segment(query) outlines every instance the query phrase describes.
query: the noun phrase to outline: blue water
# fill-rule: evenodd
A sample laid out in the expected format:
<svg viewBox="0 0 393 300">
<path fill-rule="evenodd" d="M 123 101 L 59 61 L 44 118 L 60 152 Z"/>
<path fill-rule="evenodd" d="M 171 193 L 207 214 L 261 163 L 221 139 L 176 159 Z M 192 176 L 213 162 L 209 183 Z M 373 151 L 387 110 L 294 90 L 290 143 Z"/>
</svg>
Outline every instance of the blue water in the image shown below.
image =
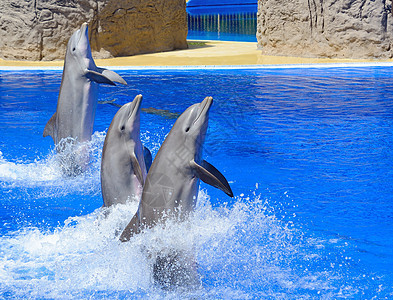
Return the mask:
<svg viewBox="0 0 393 300">
<path fill-rule="evenodd" d="M 246 13 L 257 13 L 258 9 L 258 4 L 256 0 L 248 1 L 242 1 L 240 4 L 239 1 L 205 1 L 207 0 L 199 1 L 191 0 L 187 2 L 187 12 L 194 15 L 203 14 L 233 14 L 241 12 Z"/>
<path fill-rule="evenodd" d="M 214 40 L 225 41 L 246 42 L 257 42 L 256 33 L 252 34 L 233 33 L 212 31 L 211 32 L 207 31 L 192 30 L 188 30 L 188 34 L 187 39 L 190 40 Z"/>
<path fill-rule="evenodd" d="M 188 14 L 187 18 L 188 26 L 188 33 L 187 40 L 221 40 L 226 41 L 249 42 L 257 42 L 256 33 L 257 17 L 257 13 L 247 13 L 240 10 L 236 13 L 228 14 L 214 14 L 196 15 Z"/>
<path fill-rule="evenodd" d="M 99 174 L 101 151 L 106 130 L 118 108 L 108 104 L 98 104 L 94 135 L 90 144 L 92 160 L 90 169 L 81 177 L 64 179 L 58 171 L 57 159 L 51 139 L 42 137 L 43 128 L 55 110 L 62 71 L 0 71 L 0 298 L 108 299 L 125 298 L 214 298 L 237 299 L 275 298 L 286 299 L 393 298 L 393 167 L 393 100 L 393 68 L 387 67 L 333 68 L 308 68 L 241 70 L 135 70 L 118 71 L 130 84 L 126 87 L 101 86 L 99 100 L 114 100 L 120 104 L 130 101 L 139 93 L 144 94 L 143 107 L 152 107 L 178 113 L 209 95 L 214 97 L 205 146 L 204 158 L 217 167 L 228 179 L 235 195 L 234 200 L 212 187 L 201 183 L 196 213 L 184 224 L 169 224 L 164 228 L 158 227 L 133 238 L 129 243 L 120 244 L 116 237 L 120 228 L 127 224 L 136 208 L 127 205 L 115 207 L 106 218 L 103 213 Z M 202 289 L 163 291 L 152 283 L 151 263 L 144 250 L 154 254 L 169 248 L 187 249 L 196 253 L 203 284 Z M 175 120 L 164 116 L 142 113 L 142 141 L 155 154 Z"/>
</svg>

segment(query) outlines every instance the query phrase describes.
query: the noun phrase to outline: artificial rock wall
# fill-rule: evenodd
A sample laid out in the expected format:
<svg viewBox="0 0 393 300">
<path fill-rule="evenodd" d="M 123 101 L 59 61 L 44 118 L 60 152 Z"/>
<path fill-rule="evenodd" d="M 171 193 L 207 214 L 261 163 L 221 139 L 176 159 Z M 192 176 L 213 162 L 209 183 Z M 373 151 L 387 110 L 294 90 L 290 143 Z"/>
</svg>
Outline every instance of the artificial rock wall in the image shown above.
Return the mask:
<svg viewBox="0 0 393 300">
<path fill-rule="evenodd" d="M 0 57 L 6 59 L 33 60 L 52 60 L 64 58 L 67 41 L 72 34 L 84 22 L 89 22 L 89 36 L 94 58 L 101 58 L 122 56 L 187 48 L 187 20 L 185 0 L 0 0 Z"/>
<path fill-rule="evenodd" d="M 257 33 L 258 45 L 262 50 L 263 54 L 310 57 L 359 58 L 391 58 L 393 54 L 392 48 L 393 38 L 393 23 L 392 0 L 292 0 L 288 1 L 274 0 L 258 0 L 258 20 Z"/>
</svg>

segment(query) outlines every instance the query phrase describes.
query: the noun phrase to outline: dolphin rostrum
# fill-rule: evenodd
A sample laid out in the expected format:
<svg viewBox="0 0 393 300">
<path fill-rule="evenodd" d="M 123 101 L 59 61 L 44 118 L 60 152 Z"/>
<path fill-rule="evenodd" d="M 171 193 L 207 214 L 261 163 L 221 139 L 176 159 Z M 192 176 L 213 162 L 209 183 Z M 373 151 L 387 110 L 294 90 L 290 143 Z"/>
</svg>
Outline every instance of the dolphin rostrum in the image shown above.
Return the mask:
<svg viewBox="0 0 393 300">
<path fill-rule="evenodd" d="M 208 114 L 213 101 L 212 97 L 206 97 L 202 102 L 193 105 L 180 115 L 159 150 L 153 162 L 146 178 L 141 200 L 137 212 L 119 237 L 122 242 L 128 241 L 132 235 L 138 233 L 145 227 L 152 227 L 165 216 L 173 216 L 181 219 L 194 209 L 198 193 L 200 179 L 206 183 L 222 190 L 229 196 L 233 197 L 232 191 L 225 177 L 213 166 L 202 159 L 202 150 L 208 124 Z"/>
<path fill-rule="evenodd" d="M 88 38 L 88 28 L 87 23 L 83 23 L 81 28 L 74 32 L 68 43 L 65 57 L 62 78 L 56 111 L 46 124 L 43 134 L 44 137 L 50 135 L 53 139 L 59 153 L 64 149 L 57 146 L 62 139 L 70 138 L 82 143 L 90 140 L 92 134 L 97 103 L 98 83 L 104 83 L 113 85 L 117 82 L 125 85 L 127 84 L 123 78 L 114 72 L 106 69 L 97 67 L 93 59 Z"/>
<path fill-rule="evenodd" d="M 114 117 L 107 132 L 103 147 L 101 165 L 101 185 L 103 198 L 105 207 L 120 203 L 123 204 L 136 198 L 139 202 L 148 169 L 151 163 L 151 155 L 149 150 L 143 147 L 140 138 L 140 118 L 142 95 L 137 95 L 133 101 L 122 106 L 118 111 Z"/>
</svg>

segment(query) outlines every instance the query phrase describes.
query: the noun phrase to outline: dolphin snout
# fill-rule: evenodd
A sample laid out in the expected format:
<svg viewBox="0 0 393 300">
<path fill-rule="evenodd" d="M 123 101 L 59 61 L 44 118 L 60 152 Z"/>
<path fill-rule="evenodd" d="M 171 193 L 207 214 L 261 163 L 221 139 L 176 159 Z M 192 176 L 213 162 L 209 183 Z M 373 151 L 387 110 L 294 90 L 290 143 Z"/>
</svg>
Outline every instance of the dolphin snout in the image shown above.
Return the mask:
<svg viewBox="0 0 393 300">
<path fill-rule="evenodd" d="M 200 107 L 200 114 L 205 113 L 207 113 L 208 112 L 210 108 L 213 103 L 213 98 L 209 96 L 210 97 L 207 97 L 201 102 Z"/>
<path fill-rule="evenodd" d="M 136 96 L 130 106 L 130 109 L 129 114 L 135 113 L 139 111 L 141 107 L 142 99 L 142 95 L 140 94 Z"/>
<path fill-rule="evenodd" d="M 85 22 L 81 25 L 80 31 L 81 29 L 81 32 L 85 32 L 88 28 L 88 24 L 89 23 Z"/>
<path fill-rule="evenodd" d="M 129 120 L 133 119 L 138 118 L 141 110 L 142 96 L 140 94 L 136 96 L 133 101 L 128 103 L 124 105 L 124 113 L 127 119 Z"/>
<path fill-rule="evenodd" d="M 211 97 L 206 97 L 200 104 L 198 110 L 198 115 L 194 122 L 195 124 L 201 116 L 207 115 L 210 109 L 210 108 L 213 103 L 213 98 Z"/>
<path fill-rule="evenodd" d="M 88 40 L 88 25 L 85 21 L 81 26 L 79 30 L 80 36 L 79 34 L 78 45 L 79 43 L 84 36 L 86 37 L 86 40 Z"/>
<path fill-rule="evenodd" d="M 210 95 L 209 97 L 206 97 L 201 103 L 202 107 L 206 107 L 207 105 L 207 109 L 209 109 L 213 103 L 213 99 Z"/>
</svg>

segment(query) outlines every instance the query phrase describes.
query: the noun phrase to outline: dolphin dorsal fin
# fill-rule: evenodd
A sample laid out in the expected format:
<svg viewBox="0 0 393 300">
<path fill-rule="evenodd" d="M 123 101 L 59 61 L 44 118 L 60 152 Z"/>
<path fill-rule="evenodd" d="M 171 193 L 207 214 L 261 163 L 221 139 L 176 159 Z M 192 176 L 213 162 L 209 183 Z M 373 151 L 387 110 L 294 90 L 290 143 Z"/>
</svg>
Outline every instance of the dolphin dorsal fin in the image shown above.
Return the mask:
<svg viewBox="0 0 393 300">
<path fill-rule="evenodd" d="M 139 221 L 138 212 L 137 212 L 126 227 L 123 231 L 119 239 L 120 239 L 121 242 L 125 242 L 129 241 L 131 237 L 135 234 L 138 234 L 140 231 L 140 226 Z"/>
<path fill-rule="evenodd" d="M 148 172 L 152 163 L 152 155 L 150 151 L 147 147 L 143 146 L 143 151 L 144 159 L 146 167 L 146 171 Z"/>
<path fill-rule="evenodd" d="M 50 136 L 52 137 L 55 143 L 56 143 L 55 138 L 55 134 L 54 136 L 55 131 L 56 121 L 56 113 L 54 113 L 47 123 L 44 129 L 43 136 L 43 137 Z"/>
<path fill-rule="evenodd" d="M 103 83 L 115 86 L 116 84 L 110 79 L 104 75 L 96 71 L 87 69 L 85 72 L 85 76 L 92 81 L 99 83 Z"/>
<path fill-rule="evenodd" d="M 200 178 L 202 181 L 219 189 L 226 193 L 228 196 L 233 197 L 233 193 L 229 184 L 223 174 L 218 171 L 213 165 L 204 160 L 202 162 L 200 165 L 196 163 L 194 159 L 190 163 L 191 168 L 194 170 L 198 178 Z"/>
</svg>

